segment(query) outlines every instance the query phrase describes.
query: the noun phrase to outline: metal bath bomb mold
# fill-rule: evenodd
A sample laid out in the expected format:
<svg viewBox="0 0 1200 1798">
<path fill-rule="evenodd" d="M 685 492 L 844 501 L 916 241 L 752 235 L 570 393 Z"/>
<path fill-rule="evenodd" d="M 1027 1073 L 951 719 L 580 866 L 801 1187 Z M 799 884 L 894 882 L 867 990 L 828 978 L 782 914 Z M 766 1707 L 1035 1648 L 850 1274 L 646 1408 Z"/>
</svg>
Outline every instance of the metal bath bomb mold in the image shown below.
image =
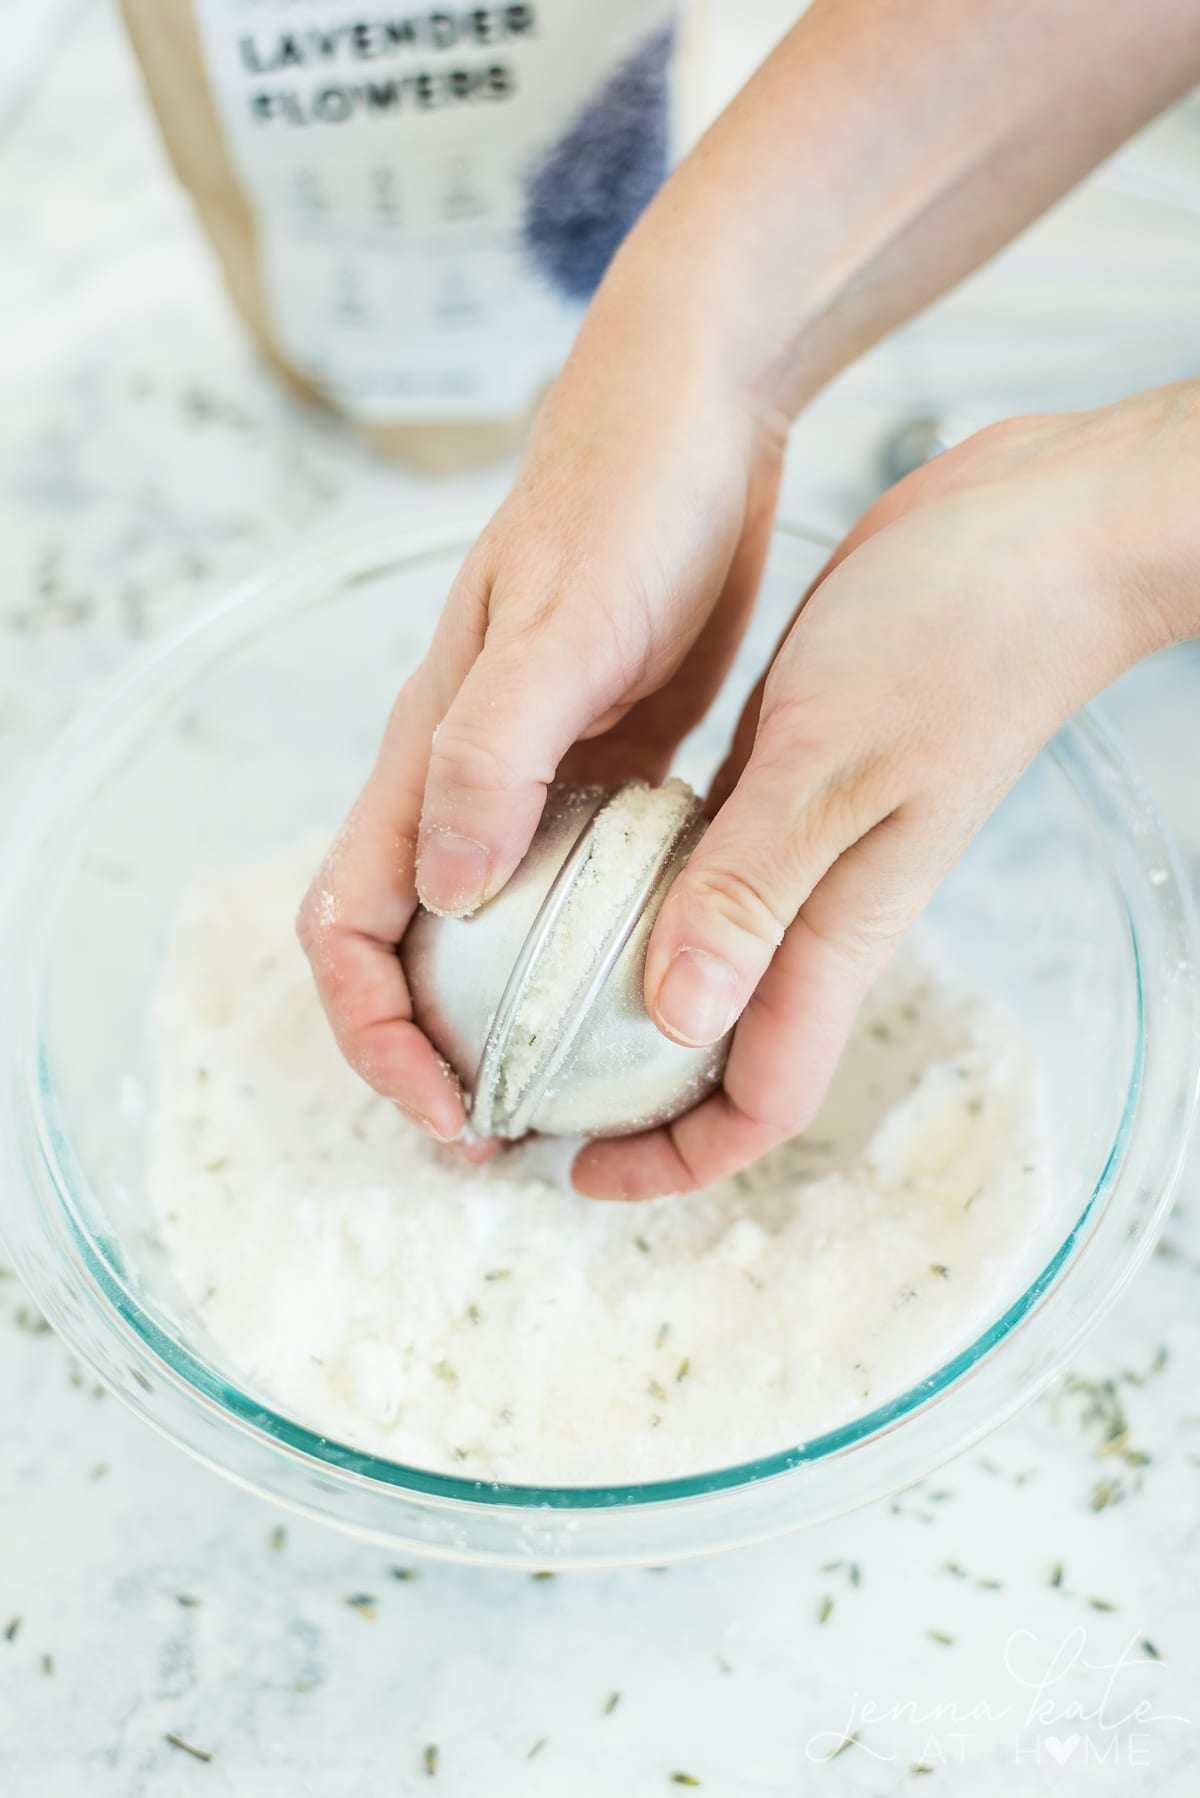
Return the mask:
<svg viewBox="0 0 1200 1798">
<path fill-rule="evenodd" d="M 504 888 L 471 916 L 459 918 L 418 911 L 399 946 L 417 1023 L 460 1076 L 468 1098 L 470 1124 L 481 1135 L 515 1139 L 531 1131 L 549 1135 L 622 1136 L 669 1121 L 689 1109 L 720 1083 L 731 1039 L 697 1049 L 673 1043 L 657 1029 L 644 1003 L 643 976 L 647 942 L 666 894 L 706 828 L 696 796 L 679 781 L 658 790 L 631 781 L 616 790 L 553 784 L 531 849 Z"/>
</svg>

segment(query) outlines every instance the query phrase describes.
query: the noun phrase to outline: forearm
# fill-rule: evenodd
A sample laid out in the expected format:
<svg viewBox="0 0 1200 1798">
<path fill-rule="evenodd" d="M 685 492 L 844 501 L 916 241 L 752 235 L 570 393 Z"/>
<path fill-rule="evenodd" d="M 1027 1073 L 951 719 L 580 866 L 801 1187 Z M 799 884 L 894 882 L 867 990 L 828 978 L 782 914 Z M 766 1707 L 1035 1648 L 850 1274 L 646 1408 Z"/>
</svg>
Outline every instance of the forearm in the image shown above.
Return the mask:
<svg viewBox="0 0 1200 1798">
<path fill-rule="evenodd" d="M 674 174 L 627 243 L 597 301 L 597 317 L 650 312 L 675 356 L 716 353 L 724 374 L 789 416 L 856 355 L 980 265 L 1124 140 L 1200 78 L 1200 8 L 1189 0 L 895 0 L 817 0 Z"/>
</svg>

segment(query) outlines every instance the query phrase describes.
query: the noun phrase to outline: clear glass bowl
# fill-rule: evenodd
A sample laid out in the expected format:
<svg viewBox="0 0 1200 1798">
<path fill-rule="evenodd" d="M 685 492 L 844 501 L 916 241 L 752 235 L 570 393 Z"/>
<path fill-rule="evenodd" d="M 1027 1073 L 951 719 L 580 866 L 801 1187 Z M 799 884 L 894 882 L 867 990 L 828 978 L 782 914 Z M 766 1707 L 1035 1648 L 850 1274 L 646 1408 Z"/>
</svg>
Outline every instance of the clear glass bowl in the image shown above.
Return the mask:
<svg viewBox="0 0 1200 1798">
<path fill-rule="evenodd" d="M 7 1249 L 39 1305 L 81 1358 L 142 1416 L 205 1463 L 276 1501 L 392 1546 L 445 1557 L 534 1565 L 659 1562 L 756 1539 L 832 1516 L 913 1481 L 999 1424 L 1052 1377 L 1147 1254 L 1164 1219 L 1185 1145 L 1197 1083 L 1198 1035 L 1191 910 L 1174 855 L 1117 748 L 1090 720 L 1078 720 L 1039 758 L 946 883 L 922 926 L 943 961 L 1009 1007 L 1027 1032 L 1040 1067 L 1056 1175 L 1053 1201 L 998 1314 L 923 1382 L 842 1428 L 755 1463 L 647 1486 L 548 1489 L 494 1485 L 401 1467 L 316 1435 L 244 1386 L 173 1280 L 143 1187 L 144 1121 L 120 1096 L 127 1080 L 153 1088 L 148 1013 L 170 922 L 183 890 L 200 871 L 264 855 L 340 818 L 370 761 L 397 685 L 422 652 L 471 531 L 457 529 L 336 547 L 251 584 L 128 677 L 62 741 L 15 829 L 0 869 L 0 1220 Z M 778 533 L 755 623 L 721 707 L 685 748 L 680 771 L 701 782 L 716 760 L 744 692 L 827 548 L 803 532 Z"/>
</svg>

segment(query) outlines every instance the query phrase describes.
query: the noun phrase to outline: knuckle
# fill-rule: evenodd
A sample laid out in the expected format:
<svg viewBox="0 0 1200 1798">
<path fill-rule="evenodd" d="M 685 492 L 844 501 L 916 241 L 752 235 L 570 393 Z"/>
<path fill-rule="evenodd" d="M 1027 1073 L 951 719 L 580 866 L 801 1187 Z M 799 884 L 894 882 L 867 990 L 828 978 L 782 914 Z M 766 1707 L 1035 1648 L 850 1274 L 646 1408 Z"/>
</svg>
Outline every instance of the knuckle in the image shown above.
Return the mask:
<svg viewBox="0 0 1200 1798">
<path fill-rule="evenodd" d="M 764 680 L 757 736 L 759 740 L 770 737 L 795 743 L 797 747 L 804 741 L 810 706 L 795 693 L 793 668 L 797 658 L 797 639 L 793 631 L 788 637 L 768 669 Z"/>
<path fill-rule="evenodd" d="M 821 782 L 804 808 L 803 827 L 807 845 L 837 855 L 855 843 L 878 821 L 884 806 L 879 790 L 880 758 L 871 752 L 864 752 L 852 761 L 842 764 Z"/>
<path fill-rule="evenodd" d="M 903 938 L 910 921 L 907 915 L 881 908 L 829 916 L 823 909 L 814 915 L 802 913 L 799 921 L 817 946 L 853 975 L 864 978 L 883 967 Z"/>
<path fill-rule="evenodd" d="M 637 687 L 645 677 L 654 655 L 655 634 L 653 610 L 632 583 L 620 582 L 621 604 L 613 604 L 612 589 L 616 582 L 605 583 L 595 570 L 563 569 L 535 581 L 530 592 L 545 595 L 539 600 L 526 596 L 496 614 L 489 632 L 489 648 L 520 669 L 528 666 L 531 658 L 542 657 L 555 665 L 570 663 L 576 685 L 589 694 L 615 689 L 624 693 Z"/>
<path fill-rule="evenodd" d="M 719 920 L 724 926 L 773 950 L 782 939 L 784 923 L 777 915 L 772 898 L 749 871 L 736 872 L 717 863 L 690 870 L 685 876 L 681 901 L 688 914 Z"/>
<path fill-rule="evenodd" d="M 792 863 L 843 852 L 892 809 L 891 788 L 896 782 L 903 759 L 890 744 L 872 743 L 850 723 L 830 717 L 824 708 L 819 717 L 812 706 L 793 697 L 779 701 L 763 719 L 754 748 L 754 762 L 776 790 L 787 796 L 787 819 L 780 836 L 780 851 Z M 851 743 L 856 734 L 860 745 L 831 751 L 831 745 Z"/>
<path fill-rule="evenodd" d="M 337 1000 L 344 984 L 339 945 L 336 895 L 318 875 L 302 899 L 294 919 L 295 934 L 307 959 L 320 996 L 326 1006 Z"/>
<path fill-rule="evenodd" d="M 435 736 L 429 772 L 430 786 L 443 793 L 456 792 L 498 794 L 526 781 L 529 776 L 493 729 L 490 720 L 465 712 L 461 716 L 449 715 Z M 543 777 L 552 778 L 552 770 Z"/>
<path fill-rule="evenodd" d="M 983 426 L 949 446 L 949 454 L 952 462 L 965 463 L 969 461 L 983 459 L 1019 440 L 1023 421 L 1016 418 L 1006 418 Z"/>
<path fill-rule="evenodd" d="M 805 676 L 805 653 L 803 640 L 793 633 L 785 644 L 768 671 L 764 681 L 762 701 L 755 737 L 754 753 L 757 758 L 768 758 L 776 767 L 795 766 L 816 751 L 822 739 L 829 737 L 832 721 L 828 696 L 817 694 Z"/>
<path fill-rule="evenodd" d="M 800 1131 L 811 1120 L 812 1106 L 806 1097 L 771 1095 L 778 1102 L 766 1104 L 746 1098 L 728 1099 L 732 1109 L 746 1130 L 753 1133 L 753 1151 L 755 1158 L 768 1152 Z"/>
<path fill-rule="evenodd" d="M 436 689 L 436 671 L 431 657 L 427 656 L 404 681 L 397 693 L 391 709 L 392 721 L 403 719 L 411 712 L 420 707 L 427 692 Z"/>
<path fill-rule="evenodd" d="M 486 528 L 465 559 L 451 585 L 443 615 L 445 619 L 482 637 L 487 625 L 494 572 L 493 546 Z"/>
<path fill-rule="evenodd" d="M 506 582 L 494 594 L 487 636 L 488 651 L 515 659 L 535 653 L 546 632 L 561 621 L 563 610 L 563 577 L 536 575 L 516 586 L 512 572 L 508 571 Z"/>
<path fill-rule="evenodd" d="M 1045 434 L 1046 420 L 1043 415 L 1030 414 L 1014 416 L 996 421 L 970 434 L 944 452 L 945 464 L 943 471 L 938 468 L 941 457 L 935 458 L 929 465 L 933 485 L 951 487 L 958 478 L 986 477 L 1006 469 L 1011 459 L 1037 444 Z"/>
<path fill-rule="evenodd" d="M 294 923 L 295 934 L 306 955 L 312 959 L 321 930 L 321 902 L 315 882 L 305 894 L 296 912 Z"/>
</svg>

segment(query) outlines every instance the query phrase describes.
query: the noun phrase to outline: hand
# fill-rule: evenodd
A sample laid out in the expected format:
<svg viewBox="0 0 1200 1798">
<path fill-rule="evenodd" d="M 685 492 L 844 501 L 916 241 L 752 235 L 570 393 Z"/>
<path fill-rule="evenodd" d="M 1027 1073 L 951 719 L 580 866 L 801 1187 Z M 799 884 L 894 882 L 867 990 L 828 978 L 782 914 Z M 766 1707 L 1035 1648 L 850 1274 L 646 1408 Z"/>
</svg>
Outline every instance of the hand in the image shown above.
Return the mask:
<svg viewBox="0 0 1200 1798">
<path fill-rule="evenodd" d="M 395 950 L 420 894 L 441 909 L 466 910 L 502 885 L 528 845 L 550 776 L 662 774 L 672 748 L 716 692 L 753 600 L 774 506 L 786 419 L 855 355 L 981 261 L 1194 78 L 1200 47 L 1192 10 L 1177 0 L 1129 0 L 1099 11 L 1081 38 L 1075 0 L 1029 0 L 997 9 L 982 33 L 974 9 L 939 0 L 882 8 L 872 0 L 825 0 L 805 15 L 663 187 L 617 255 L 537 426 L 516 487 L 466 561 L 425 664 L 400 696 L 376 767 L 301 910 L 298 927 L 341 1049 L 364 1078 L 448 1141 L 463 1127 L 462 1095 L 416 1027 Z"/>
<path fill-rule="evenodd" d="M 359 1075 L 444 1141 L 460 1135 L 465 1113 L 457 1083 L 415 1025 L 396 947 L 420 898 L 440 912 L 468 913 L 503 885 L 530 845 L 551 779 L 663 779 L 678 741 L 702 716 L 722 682 L 753 604 L 772 523 L 785 426 L 709 373 L 681 318 L 668 333 L 652 315 L 651 284 L 639 276 L 630 312 L 620 265 L 609 278 L 538 423 L 514 488 L 475 546 L 453 587 L 428 657 L 399 696 L 374 770 L 301 908 L 298 928 L 339 1045 Z"/>
<path fill-rule="evenodd" d="M 875 505 L 846 540 L 794 621 L 760 690 L 753 696 L 713 795 L 714 823 L 666 900 L 647 953 L 646 1000 L 661 1029 L 679 1041 L 711 1043 L 739 1019 L 722 1091 L 670 1126 L 641 1136 L 588 1144 L 575 1161 L 574 1184 L 587 1195 L 638 1198 L 693 1188 L 728 1174 L 804 1127 L 818 1107 L 864 991 L 981 823 L 1047 738 L 1073 710 L 1146 652 L 1200 628 L 1194 579 L 1200 524 L 1194 497 L 1200 464 L 1200 381 L 1087 414 L 1015 420 L 983 432 L 910 476 Z"/>
</svg>

